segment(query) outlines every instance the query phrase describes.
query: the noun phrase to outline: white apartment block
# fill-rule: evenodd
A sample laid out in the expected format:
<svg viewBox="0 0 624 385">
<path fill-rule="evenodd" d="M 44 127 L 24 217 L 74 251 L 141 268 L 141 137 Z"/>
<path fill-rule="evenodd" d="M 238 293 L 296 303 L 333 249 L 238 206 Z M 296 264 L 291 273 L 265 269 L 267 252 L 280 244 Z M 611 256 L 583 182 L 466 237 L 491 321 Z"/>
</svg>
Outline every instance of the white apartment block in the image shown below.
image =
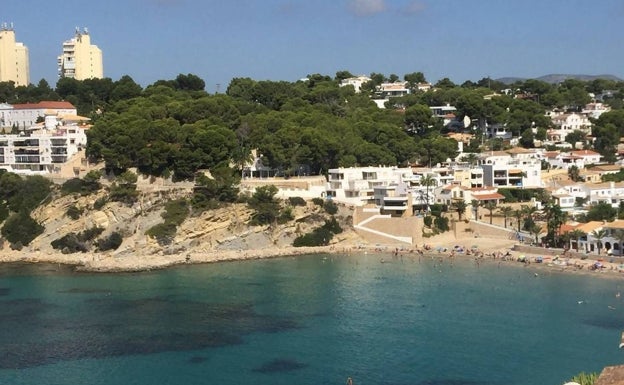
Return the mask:
<svg viewBox="0 0 624 385">
<path fill-rule="evenodd" d="M 13 81 L 16 86 L 29 86 L 29 60 L 28 49 L 23 43 L 15 41 L 15 33 L 12 26 L 5 23 L 0 26 L 0 82 L 6 82 Z"/>
<path fill-rule="evenodd" d="M 617 208 L 622 200 L 624 202 L 624 182 L 614 183 L 616 182 L 604 182 L 606 183 L 588 184 L 582 184 L 587 199 L 587 203 L 591 205 L 602 202 L 610 204 L 612 207 Z"/>
<path fill-rule="evenodd" d="M 484 186 L 495 187 L 514 187 L 518 188 L 531 187 L 542 187 L 541 174 L 541 163 L 536 154 L 516 154 L 512 157 L 508 152 L 498 151 L 487 153 L 482 153 L 480 159 L 480 165 L 483 170 L 483 178 Z"/>
<path fill-rule="evenodd" d="M 362 205 L 374 202 L 374 191 L 375 187 L 395 185 L 402 183 L 410 183 L 417 179 L 413 174 L 411 168 L 383 167 L 357 167 L 355 168 L 338 168 L 329 170 L 329 180 L 326 189 L 326 196 L 338 200 L 355 205 Z"/>
<path fill-rule="evenodd" d="M 63 43 L 62 53 L 58 58 L 58 65 L 59 77 L 73 78 L 78 80 L 82 80 L 96 78 L 103 78 L 103 74 L 102 51 L 95 45 L 91 45 L 90 36 L 86 28 L 81 32 L 77 27 L 75 37 Z"/>
<path fill-rule="evenodd" d="M 77 110 L 71 103 L 64 101 L 42 101 L 38 103 L 14 104 L 0 103 L 0 128 L 10 128 L 15 127 L 22 131 L 35 125 L 37 121 L 43 119 L 47 115 L 54 114 L 60 116 L 77 115 Z"/>
<path fill-rule="evenodd" d="M 60 172 L 61 166 L 65 163 L 74 155 L 86 147 L 87 139 L 85 131 L 89 126 L 79 125 L 88 119 L 75 116 L 62 117 L 55 115 L 46 115 L 45 121 L 29 129 L 26 134 L 14 135 L 0 135 L 0 169 L 20 174 L 47 174 Z"/>
</svg>

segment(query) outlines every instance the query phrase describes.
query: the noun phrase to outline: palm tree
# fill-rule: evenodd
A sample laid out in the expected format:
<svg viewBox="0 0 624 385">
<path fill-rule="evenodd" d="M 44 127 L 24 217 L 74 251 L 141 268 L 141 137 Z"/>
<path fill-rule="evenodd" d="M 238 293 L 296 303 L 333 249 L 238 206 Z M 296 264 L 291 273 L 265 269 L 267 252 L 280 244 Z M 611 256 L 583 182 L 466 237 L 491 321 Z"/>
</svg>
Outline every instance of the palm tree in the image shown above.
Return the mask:
<svg viewBox="0 0 624 385">
<path fill-rule="evenodd" d="M 620 252 L 620 256 L 624 255 L 624 248 L 623 250 L 624 244 L 624 229 L 615 229 L 613 236 L 618 240 Z"/>
<path fill-rule="evenodd" d="M 453 201 L 452 205 L 458 213 L 459 219 L 460 220 L 462 219 L 462 215 L 464 214 L 467 207 L 467 205 L 464 200 Z"/>
<path fill-rule="evenodd" d="M 556 204 L 549 202 L 545 208 L 546 215 L 547 221 L 547 228 L 548 238 L 554 242 L 553 246 L 558 248 L 559 244 L 559 232 L 561 227 L 565 222 L 567 218 L 567 213 L 563 212 L 560 206 Z"/>
<path fill-rule="evenodd" d="M 539 244 L 539 236 L 541 233 L 543 229 L 542 230 L 542 226 L 535 224 L 530 228 L 530 233 L 534 235 L 536 244 Z"/>
<path fill-rule="evenodd" d="M 514 211 L 511 207 L 507 206 L 506 206 L 499 208 L 499 212 L 503 215 L 504 219 L 504 227 L 507 228 L 507 219 L 511 216 L 513 211 Z"/>
<path fill-rule="evenodd" d="M 579 252 L 579 239 L 587 234 L 583 231 L 579 229 L 575 229 L 569 232 L 571 238 L 575 239 L 576 241 L 576 251 Z"/>
<path fill-rule="evenodd" d="M 497 208 L 496 203 L 489 201 L 483 207 L 489 211 L 490 223 L 491 225 L 492 223 L 493 215 L 493 211 Z"/>
<path fill-rule="evenodd" d="M 536 211 L 537 213 L 537 208 L 534 206 L 523 205 L 522 208 L 523 215 L 525 216 L 525 229 L 529 230 L 530 232 L 530 229 L 534 221 L 533 219 L 533 215 Z"/>
<path fill-rule="evenodd" d="M 437 184 L 437 180 L 435 179 L 430 175 L 424 175 L 420 181 L 421 186 L 425 186 L 426 188 L 426 198 L 427 214 L 430 210 L 430 201 L 429 188 L 432 186 L 436 186 Z"/>
<path fill-rule="evenodd" d="M 474 198 L 471 202 L 471 206 L 473 207 L 474 213 L 474 219 L 477 220 L 478 220 L 478 207 L 481 205 L 479 201 L 475 199 Z"/>
<path fill-rule="evenodd" d="M 523 212 L 522 209 L 517 209 L 513 211 L 513 214 L 517 221 L 517 232 L 519 233 L 521 230 L 521 220 L 523 216 Z"/>
<path fill-rule="evenodd" d="M 471 167 L 474 166 L 477 162 L 479 158 L 478 154 L 474 153 L 469 153 L 462 157 L 462 160 L 468 162 Z"/>
<path fill-rule="evenodd" d="M 606 230 L 602 229 L 598 230 L 595 230 L 591 233 L 592 237 L 596 239 L 597 246 L 598 250 L 598 255 L 600 255 L 600 250 L 602 247 L 602 239 L 604 239 L 606 235 Z"/>
</svg>

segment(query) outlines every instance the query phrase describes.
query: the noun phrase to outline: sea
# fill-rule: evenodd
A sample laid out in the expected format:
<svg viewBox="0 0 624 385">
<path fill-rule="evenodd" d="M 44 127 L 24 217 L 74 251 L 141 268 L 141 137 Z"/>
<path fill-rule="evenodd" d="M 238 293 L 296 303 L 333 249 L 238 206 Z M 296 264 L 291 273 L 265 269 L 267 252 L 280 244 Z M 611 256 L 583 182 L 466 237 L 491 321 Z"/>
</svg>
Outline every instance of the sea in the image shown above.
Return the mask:
<svg viewBox="0 0 624 385">
<path fill-rule="evenodd" d="M 624 364 L 624 349 L 618 349 L 624 325 L 624 276 L 595 277 L 600 273 L 574 274 L 513 262 L 484 261 L 412 254 L 351 253 L 311 255 L 260 260 L 177 266 L 163 270 L 130 273 L 83 273 L 61 265 L 25 264 L 0 264 L 0 384 L 70 385 L 75 384 L 112 385 L 184 384 L 345 385 L 349 376 L 356 385 L 560 385 L 581 372 L 599 372 L 606 366 Z"/>
</svg>

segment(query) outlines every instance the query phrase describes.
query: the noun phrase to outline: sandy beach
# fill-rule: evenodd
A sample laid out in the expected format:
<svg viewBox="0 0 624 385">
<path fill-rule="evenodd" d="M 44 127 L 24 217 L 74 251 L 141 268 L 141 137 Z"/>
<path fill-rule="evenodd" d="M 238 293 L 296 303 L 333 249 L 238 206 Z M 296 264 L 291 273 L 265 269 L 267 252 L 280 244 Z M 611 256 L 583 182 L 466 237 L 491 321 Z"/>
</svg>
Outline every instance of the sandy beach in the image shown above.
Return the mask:
<svg viewBox="0 0 624 385">
<path fill-rule="evenodd" d="M 595 255 L 583 258 L 554 254 L 552 250 L 545 249 L 528 252 L 515 250 L 516 242 L 512 240 L 482 237 L 478 238 L 471 237 L 457 238 L 448 233 L 427 239 L 425 244 L 410 248 L 403 245 L 373 245 L 361 243 L 354 239 L 320 247 L 293 247 L 265 248 L 249 250 L 213 250 L 191 251 L 174 254 L 144 255 L 140 253 L 117 255 L 109 253 L 83 253 L 67 254 L 25 250 L 19 251 L 5 249 L 0 252 L 0 262 L 51 263 L 73 265 L 79 271 L 102 272 L 134 272 L 165 268 L 176 265 L 249 260 L 322 253 L 343 254 L 366 253 L 377 253 L 381 255 L 410 254 L 444 258 L 460 258 L 473 259 L 477 263 L 513 264 L 533 269 L 538 275 L 540 270 L 573 273 L 615 278 L 624 277 L 624 263 Z M 543 262 L 537 263 L 540 258 Z M 598 264 L 599 268 L 593 268 Z"/>
</svg>

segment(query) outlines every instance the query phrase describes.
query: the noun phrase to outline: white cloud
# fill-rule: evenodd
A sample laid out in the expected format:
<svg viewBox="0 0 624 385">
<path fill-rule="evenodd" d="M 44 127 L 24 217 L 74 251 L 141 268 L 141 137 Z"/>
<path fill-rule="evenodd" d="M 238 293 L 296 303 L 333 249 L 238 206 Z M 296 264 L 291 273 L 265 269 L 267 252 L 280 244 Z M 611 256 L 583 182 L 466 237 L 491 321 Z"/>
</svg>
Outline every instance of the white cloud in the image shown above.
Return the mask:
<svg viewBox="0 0 624 385">
<path fill-rule="evenodd" d="M 348 6 L 351 12 L 358 16 L 368 16 L 380 13 L 386 11 L 387 6 L 386 5 L 385 0 L 349 0 Z"/>
</svg>

